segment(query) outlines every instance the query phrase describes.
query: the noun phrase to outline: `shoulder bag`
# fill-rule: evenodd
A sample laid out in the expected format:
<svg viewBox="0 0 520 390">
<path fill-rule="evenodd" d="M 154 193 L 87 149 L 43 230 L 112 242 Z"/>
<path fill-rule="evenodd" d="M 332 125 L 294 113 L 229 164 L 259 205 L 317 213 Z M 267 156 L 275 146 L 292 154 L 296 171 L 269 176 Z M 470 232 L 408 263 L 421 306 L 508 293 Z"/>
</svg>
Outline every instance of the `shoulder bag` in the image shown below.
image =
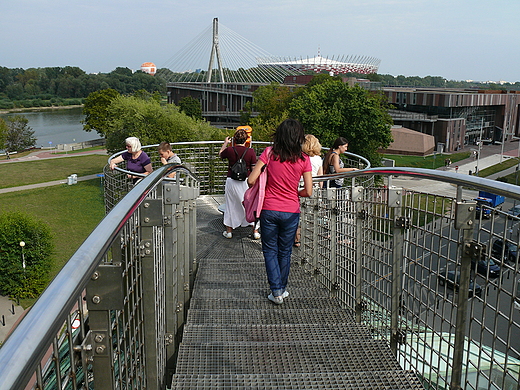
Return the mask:
<svg viewBox="0 0 520 390">
<path fill-rule="evenodd" d="M 247 189 L 244 195 L 243 205 L 245 210 L 245 216 L 247 222 L 255 222 L 260 216 L 262 209 L 265 196 L 265 190 L 267 178 L 267 168 L 269 163 L 270 157 L 270 148 L 269 150 L 267 164 L 265 164 L 263 168 L 261 173 L 253 186 Z"/>
</svg>

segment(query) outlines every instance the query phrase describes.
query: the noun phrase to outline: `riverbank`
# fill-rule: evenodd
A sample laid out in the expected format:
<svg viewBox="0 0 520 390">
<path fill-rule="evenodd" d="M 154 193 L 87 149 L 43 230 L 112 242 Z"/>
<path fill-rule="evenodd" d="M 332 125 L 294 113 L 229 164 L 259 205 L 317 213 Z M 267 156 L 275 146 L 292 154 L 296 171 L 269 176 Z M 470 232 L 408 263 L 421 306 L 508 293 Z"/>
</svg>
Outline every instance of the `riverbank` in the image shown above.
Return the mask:
<svg viewBox="0 0 520 390">
<path fill-rule="evenodd" d="M 61 106 L 39 107 L 17 108 L 10 109 L 4 110 L 0 110 L 0 114 L 21 113 L 31 112 L 48 111 L 61 110 L 65 109 L 82 108 L 83 104 L 81 105 L 73 105 Z"/>
</svg>

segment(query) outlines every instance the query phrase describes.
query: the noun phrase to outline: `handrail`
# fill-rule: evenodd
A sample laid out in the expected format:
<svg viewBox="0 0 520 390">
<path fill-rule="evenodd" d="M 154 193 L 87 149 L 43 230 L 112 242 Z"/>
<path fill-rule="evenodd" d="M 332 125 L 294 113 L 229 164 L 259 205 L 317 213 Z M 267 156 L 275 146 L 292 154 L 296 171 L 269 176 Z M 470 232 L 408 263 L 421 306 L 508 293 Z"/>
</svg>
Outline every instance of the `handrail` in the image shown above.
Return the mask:
<svg viewBox="0 0 520 390">
<path fill-rule="evenodd" d="M 183 142 L 179 142 L 171 143 L 173 146 L 177 145 L 181 146 L 192 145 L 206 145 L 221 144 L 223 141 L 187 141 Z M 372 163 L 364 157 L 347 151 L 348 152 L 343 153 L 348 156 L 353 157 L 359 160 L 366 165 L 366 168 L 370 168 Z M 138 173 L 126 170 L 126 169 L 116 166 L 115 170 L 128 174 L 130 174 L 134 176 L 145 177 L 146 175 L 142 173 Z M 252 145 L 263 145 L 268 146 L 273 144 L 270 142 L 260 141 L 252 141 Z M 123 150 L 112 155 L 108 157 L 107 163 L 110 164 L 111 160 L 116 157 L 126 152 Z M 146 145 L 141 147 L 141 149 L 151 148 L 155 148 L 160 144 L 155 144 L 153 145 Z M 329 148 L 321 148 L 324 150 L 329 150 Z M 315 183 L 319 180 L 314 180 Z"/>
<path fill-rule="evenodd" d="M 327 180 L 332 180 L 340 178 L 349 178 L 370 175 L 401 176 L 409 176 L 424 179 L 435 180 L 454 184 L 459 186 L 474 187 L 500 195 L 520 200 L 520 192 L 518 186 L 511 184 L 474 176 L 464 175 L 457 173 L 428 169 L 418 168 L 394 167 L 392 168 L 383 167 L 379 168 L 368 168 L 356 171 L 316 176 L 313 181 L 317 182 Z"/>
<path fill-rule="evenodd" d="M 173 164 L 167 164 L 148 175 L 129 192 L 103 219 L 65 265 L 5 342 L 0 349 L 0 390 L 23 389 L 30 379 L 47 349 L 50 340 L 59 332 L 77 297 L 85 288 L 89 280 L 120 231 L 131 216 L 151 191 L 155 189 L 164 177 L 176 169 L 188 170 Z"/>
</svg>

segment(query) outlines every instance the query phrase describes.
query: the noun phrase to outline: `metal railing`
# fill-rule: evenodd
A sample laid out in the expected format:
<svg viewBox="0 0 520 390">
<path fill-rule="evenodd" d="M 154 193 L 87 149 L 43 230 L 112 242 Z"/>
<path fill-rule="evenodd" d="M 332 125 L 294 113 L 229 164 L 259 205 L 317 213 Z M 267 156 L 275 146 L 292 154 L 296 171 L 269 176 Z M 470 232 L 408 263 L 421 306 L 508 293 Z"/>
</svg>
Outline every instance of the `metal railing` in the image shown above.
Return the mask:
<svg viewBox="0 0 520 390">
<path fill-rule="evenodd" d="M 196 174 L 200 181 L 200 193 L 204 195 L 219 194 L 224 193 L 228 165 L 227 160 L 222 160 L 219 156 L 219 151 L 222 145 L 222 141 L 200 141 L 198 142 L 180 142 L 171 144 L 174 151 L 182 161 L 182 165 L 190 169 L 192 173 Z M 104 168 L 105 187 L 105 201 L 107 212 L 133 187 L 132 180 L 127 176 L 139 176 L 145 178 L 145 174 L 137 174 L 118 166 L 112 171 L 107 164 Z M 370 162 L 361 156 L 348 152 L 341 156 L 346 166 L 364 169 L 370 167 Z M 162 166 L 157 149 L 158 145 L 147 145 L 142 147 L 151 159 L 153 170 Z M 254 141 L 251 146 L 259 156 L 265 147 L 271 143 Z M 358 185 L 368 186 L 374 183 L 372 175 L 358 178 Z M 114 158 L 125 152 L 121 151 L 109 157 L 108 163 Z M 352 182 L 347 177 L 346 185 Z M 165 179 L 172 182 L 172 179 Z"/>
<path fill-rule="evenodd" d="M 183 323 L 196 268 L 195 255 L 195 200 L 199 194 L 198 181 L 187 169 L 168 165 L 155 171 L 129 191 L 111 210 L 71 258 L 41 296 L 0 349 L 0 389 L 85 389 L 116 389 L 165 388 L 168 371 L 172 369 L 176 338 Z M 163 177 L 172 171 L 176 171 L 177 182 L 164 182 Z"/>
<path fill-rule="evenodd" d="M 302 245 L 301 264 L 327 287 L 359 321 L 369 326 L 375 337 L 386 340 L 404 369 L 414 370 L 422 379 L 426 389 L 517 389 L 520 381 L 520 284 L 518 251 L 507 251 L 508 245 L 518 249 L 520 219 L 494 208 L 489 220 L 483 219 L 486 213 L 476 214 L 476 202 L 462 199 L 462 188 L 485 190 L 519 200 L 518 187 L 484 179 L 431 170 L 398 168 L 376 168 L 352 173 L 347 176 L 372 174 L 385 176 L 404 175 L 452 183 L 457 186 L 457 198 L 452 198 L 398 188 L 367 188 L 355 186 L 341 189 L 321 189 L 316 196 L 302 200 Z M 486 266 L 489 262 L 498 264 L 501 268 L 497 276 L 493 267 Z"/>
<path fill-rule="evenodd" d="M 427 389 L 516 389 L 520 379 L 520 322 L 517 289 L 519 275 L 518 253 L 507 245 L 519 244 L 518 231 L 519 219 L 496 209 L 488 220 L 475 216 L 475 202 L 462 199 L 463 189 L 479 189 L 520 200 L 517 187 L 476 177 L 424 169 L 374 168 L 352 156 L 349 166 L 362 166 L 364 170 L 320 177 L 316 181 L 341 177 L 348 179 L 348 185 L 340 189 L 318 189 L 312 198 L 302 199 L 302 246 L 297 260 L 341 301 L 345 309 L 372 330 L 373 337 L 387 341 L 402 367 L 417 372 Z M 66 265 L 0 349 L 0 390 L 31 388 L 47 389 L 62 388 L 117 389 L 166 388 L 187 306 L 196 269 L 196 233 L 195 199 L 201 194 L 223 193 L 227 165 L 216 156 L 221 143 L 174 144 L 174 150 L 195 172 L 199 180 L 185 167 L 160 166 L 152 145 L 147 152 L 154 162 L 155 171 L 133 187 L 123 169 L 105 170 L 105 195 L 108 214 Z M 454 184 L 458 195 L 454 198 L 387 186 L 375 186 L 377 177 L 409 176 Z M 501 266 L 500 276 L 496 277 L 478 265 L 480 259 L 497 261 Z M 453 289 L 447 270 L 460 277 Z M 178 171 L 175 179 L 164 178 L 173 168 Z"/>
</svg>

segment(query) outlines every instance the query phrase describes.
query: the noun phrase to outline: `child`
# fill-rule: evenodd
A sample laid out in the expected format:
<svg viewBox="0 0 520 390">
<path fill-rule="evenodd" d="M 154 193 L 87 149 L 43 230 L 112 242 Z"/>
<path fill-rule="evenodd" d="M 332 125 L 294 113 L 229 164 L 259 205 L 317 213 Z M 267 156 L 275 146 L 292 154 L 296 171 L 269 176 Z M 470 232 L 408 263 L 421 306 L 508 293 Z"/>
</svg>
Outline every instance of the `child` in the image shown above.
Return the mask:
<svg viewBox="0 0 520 390">
<path fill-rule="evenodd" d="M 171 163 L 182 164 L 181 160 L 178 155 L 175 154 L 172 150 L 171 145 L 167 142 L 161 142 L 158 147 L 158 151 L 160 156 L 161 161 L 163 165 Z M 176 172 L 174 172 L 167 176 L 171 178 L 175 177 Z"/>
</svg>

